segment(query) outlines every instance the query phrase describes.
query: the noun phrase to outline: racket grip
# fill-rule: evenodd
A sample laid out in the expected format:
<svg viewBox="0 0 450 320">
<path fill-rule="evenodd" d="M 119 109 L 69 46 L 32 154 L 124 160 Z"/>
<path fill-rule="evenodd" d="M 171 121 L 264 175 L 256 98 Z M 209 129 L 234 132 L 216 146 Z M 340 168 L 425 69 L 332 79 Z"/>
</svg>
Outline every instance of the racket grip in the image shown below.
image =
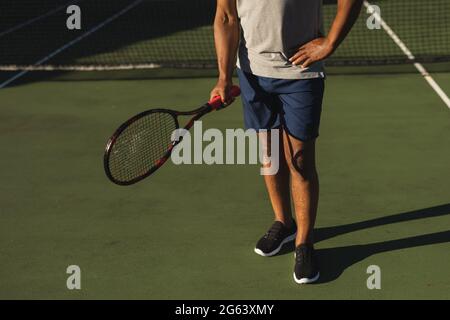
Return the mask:
<svg viewBox="0 0 450 320">
<path fill-rule="evenodd" d="M 224 105 L 220 96 L 216 96 L 207 103 L 215 110 L 217 110 L 225 107 L 227 105 Z M 230 90 L 230 94 L 232 98 L 235 98 L 239 96 L 241 91 L 240 92 L 240 88 L 237 86 L 232 86 Z"/>
</svg>

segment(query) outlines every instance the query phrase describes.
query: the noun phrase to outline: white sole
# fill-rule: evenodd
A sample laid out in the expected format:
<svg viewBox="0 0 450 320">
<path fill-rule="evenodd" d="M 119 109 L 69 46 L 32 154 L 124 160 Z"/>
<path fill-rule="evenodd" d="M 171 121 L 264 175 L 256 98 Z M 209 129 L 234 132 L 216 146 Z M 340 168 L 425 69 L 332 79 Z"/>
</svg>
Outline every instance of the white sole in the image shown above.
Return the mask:
<svg viewBox="0 0 450 320">
<path fill-rule="evenodd" d="M 320 276 L 320 272 L 318 272 L 316 276 L 312 278 L 305 278 L 297 279 L 295 273 L 293 274 L 294 280 L 297 284 L 307 284 L 312 283 L 318 280 Z"/>
<path fill-rule="evenodd" d="M 277 248 L 271 252 L 267 253 L 262 252 L 260 249 L 256 248 L 255 247 L 254 252 L 261 256 L 265 257 L 269 257 L 277 254 L 281 249 L 283 245 L 294 240 L 296 236 L 296 232 L 295 234 L 289 236 L 285 238 Z"/>
</svg>

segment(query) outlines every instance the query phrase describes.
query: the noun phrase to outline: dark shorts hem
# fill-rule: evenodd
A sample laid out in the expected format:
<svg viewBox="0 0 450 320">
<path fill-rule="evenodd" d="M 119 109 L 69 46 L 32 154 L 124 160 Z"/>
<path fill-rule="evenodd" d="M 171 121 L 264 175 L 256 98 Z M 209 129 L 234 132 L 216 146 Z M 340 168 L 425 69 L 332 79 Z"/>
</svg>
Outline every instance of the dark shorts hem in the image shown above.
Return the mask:
<svg viewBox="0 0 450 320">
<path fill-rule="evenodd" d="M 319 130 L 323 96 L 324 90 L 324 78 L 302 79 L 297 80 L 285 79 L 276 79 L 257 76 L 237 69 L 241 90 L 241 94 L 244 110 L 244 117 L 245 127 L 257 130 L 265 129 L 267 130 L 282 126 L 291 136 L 302 141 L 307 141 L 315 139 L 319 136 Z"/>
</svg>

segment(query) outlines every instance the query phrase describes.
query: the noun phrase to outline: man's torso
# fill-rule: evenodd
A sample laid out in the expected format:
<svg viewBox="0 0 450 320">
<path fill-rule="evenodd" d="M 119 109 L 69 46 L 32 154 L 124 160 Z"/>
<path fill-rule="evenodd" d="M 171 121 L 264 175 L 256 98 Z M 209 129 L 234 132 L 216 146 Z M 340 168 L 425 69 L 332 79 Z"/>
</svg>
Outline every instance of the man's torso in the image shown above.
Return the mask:
<svg viewBox="0 0 450 320">
<path fill-rule="evenodd" d="M 323 62 L 316 63 L 307 69 L 292 65 L 288 60 L 301 45 L 322 35 L 322 0 L 237 0 L 237 6 L 242 30 L 238 59 L 238 67 L 247 72 L 266 77 L 289 79 L 299 79 L 324 77 Z"/>
</svg>

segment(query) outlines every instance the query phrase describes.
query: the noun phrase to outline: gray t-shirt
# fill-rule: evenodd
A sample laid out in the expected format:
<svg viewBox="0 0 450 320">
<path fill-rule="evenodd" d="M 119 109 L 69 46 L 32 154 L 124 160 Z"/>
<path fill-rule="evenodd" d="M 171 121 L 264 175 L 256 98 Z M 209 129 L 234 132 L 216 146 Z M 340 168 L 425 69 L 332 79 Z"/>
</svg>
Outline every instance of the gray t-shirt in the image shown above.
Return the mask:
<svg viewBox="0 0 450 320">
<path fill-rule="evenodd" d="M 244 71 L 260 76 L 282 79 L 300 79 L 324 77 L 324 68 L 322 62 L 316 63 L 305 69 L 294 65 L 288 60 L 297 50 L 300 46 L 322 35 L 322 0 L 236 0 L 241 27 L 241 37 L 238 56 L 237 66 Z"/>
</svg>

